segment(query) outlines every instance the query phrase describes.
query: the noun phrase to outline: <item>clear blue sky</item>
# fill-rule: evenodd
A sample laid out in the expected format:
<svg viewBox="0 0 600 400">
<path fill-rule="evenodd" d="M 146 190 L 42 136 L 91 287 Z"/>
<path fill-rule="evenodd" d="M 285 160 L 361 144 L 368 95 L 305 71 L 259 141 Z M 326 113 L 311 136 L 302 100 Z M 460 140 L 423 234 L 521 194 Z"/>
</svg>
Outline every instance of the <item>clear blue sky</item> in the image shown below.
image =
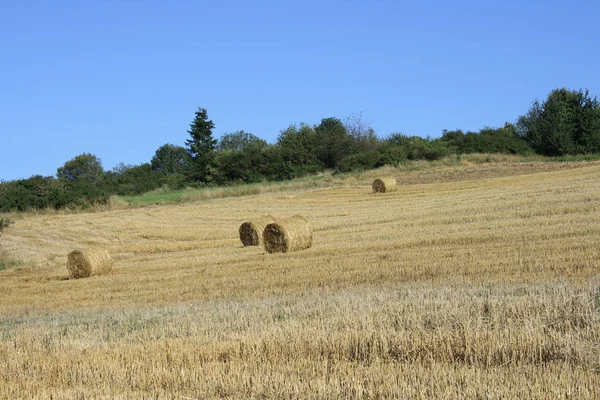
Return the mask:
<svg viewBox="0 0 600 400">
<path fill-rule="evenodd" d="M 166 143 L 184 145 L 196 108 L 204 107 L 216 125 L 215 136 L 242 129 L 274 143 L 279 132 L 293 123 L 319 123 L 322 118 L 362 113 L 381 138 L 398 131 L 410 135 L 439 137 L 443 129 L 479 130 L 485 126 L 500 126 L 526 112 L 534 99 L 543 100 L 553 88 L 589 89 L 592 95 L 600 96 L 600 36 L 597 29 L 600 18 L 600 1 L 480 1 L 316 0 L 295 1 L 235 0 L 205 1 L 191 0 L 0 0 L 0 180 L 13 180 L 38 174 L 49 176 L 70 159 L 83 152 L 96 154 L 108 171 L 121 162 L 134 165 L 150 161 L 157 148 Z"/>
</svg>

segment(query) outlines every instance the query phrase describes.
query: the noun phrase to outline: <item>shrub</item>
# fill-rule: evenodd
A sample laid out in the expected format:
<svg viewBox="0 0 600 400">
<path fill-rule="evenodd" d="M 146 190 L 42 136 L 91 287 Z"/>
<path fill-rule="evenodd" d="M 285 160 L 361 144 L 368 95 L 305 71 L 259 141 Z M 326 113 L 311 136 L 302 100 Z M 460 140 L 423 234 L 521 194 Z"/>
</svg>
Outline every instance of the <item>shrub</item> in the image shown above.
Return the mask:
<svg viewBox="0 0 600 400">
<path fill-rule="evenodd" d="M 381 156 L 380 161 L 378 167 L 385 165 L 394 166 L 394 167 L 406 162 L 408 158 L 408 154 L 407 149 L 399 146 L 388 146 L 381 151 Z"/>
<path fill-rule="evenodd" d="M 337 170 L 341 172 L 348 172 L 354 170 L 365 170 L 375 168 L 381 164 L 382 155 L 379 151 L 373 150 L 368 151 L 348 156 L 342 159 L 338 166 Z"/>
<path fill-rule="evenodd" d="M 0 220 L 0 233 L 6 227 L 7 227 L 14 223 L 14 221 L 7 217 L 1 217 Z"/>
</svg>

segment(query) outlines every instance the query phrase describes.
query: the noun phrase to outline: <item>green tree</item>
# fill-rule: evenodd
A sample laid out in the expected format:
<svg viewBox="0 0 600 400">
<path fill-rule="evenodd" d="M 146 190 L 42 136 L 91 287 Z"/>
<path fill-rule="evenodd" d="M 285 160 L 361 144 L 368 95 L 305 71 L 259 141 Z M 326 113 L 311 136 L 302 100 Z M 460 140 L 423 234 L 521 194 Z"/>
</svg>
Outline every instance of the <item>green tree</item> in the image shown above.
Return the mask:
<svg viewBox="0 0 600 400">
<path fill-rule="evenodd" d="M 321 123 L 314 128 L 317 135 L 317 159 L 327 168 L 335 168 L 343 158 L 355 152 L 352 136 L 349 135 L 343 123 L 338 118 L 324 118 Z"/>
<path fill-rule="evenodd" d="M 217 142 L 213 137 L 212 132 L 215 127 L 213 121 L 208 119 L 207 109 L 200 108 L 195 113 L 195 117 L 188 131 L 190 138 L 186 140 L 187 150 L 192 160 L 188 173 L 191 180 L 202 182 L 208 182 L 212 180 L 210 172 L 213 160 Z"/>
<path fill-rule="evenodd" d="M 240 130 L 235 132 L 223 134 L 219 140 L 217 147 L 219 150 L 244 151 L 255 151 L 258 149 L 262 149 L 268 145 L 266 141 L 254 135 L 254 134 Z"/>
<path fill-rule="evenodd" d="M 161 172 L 166 175 L 179 174 L 183 174 L 189 170 L 191 161 L 190 156 L 184 147 L 170 144 L 165 144 L 157 149 L 151 160 L 151 167 L 153 170 Z"/>
<path fill-rule="evenodd" d="M 551 156 L 558 156 L 568 154 L 596 153 L 600 151 L 600 105 L 596 97 L 591 98 L 588 91 L 574 91 L 562 88 L 553 90 L 544 102 L 534 101 L 527 114 L 519 118 L 517 125 L 518 134 L 529 143 L 538 153 Z"/>
<path fill-rule="evenodd" d="M 281 151 L 281 155 L 284 161 L 296 167 L 316 166 L 318 163 L 316 156 L 317 148 L 317 135 L 313 127 L 303 123 L 298 127 L 295 125 L 291 125 L 286 129 L 280 132 L 277 141 L 277 145 Z"/>
<path fill-rule="evenodd" d="M 152 169 L 151 165 L 148 163 L 144 163 L 136 166 L 126 166 L 120 173 L 117 180 L 118 184 L 118 194 L 126 195 L 141 194 L 160 187 L 162 177 L 160 172 Z"/>
<path fill-rule="evenodd" d="M 263 172 L 265 160 L 264 152 L 269 146 L 267 142 L 250 133 L 245 132 L 242 130 L 222 135 L 219 141 L 217 150 L 214 160 L 214 181 L 219 184 L 236 183 L 251 183 L 258 182 L 266 178 Z"/>
<path fill-rule="evenodd" d="M 102 182 L 104 175 L 104 170 L 102 166 L 101 160 L 94 155 L 89 153 L 83 153 L 66 162 L 63 166 L 58 168 L 57 173 L 57 178 L 72 182 L 84 182 L 98 184 Z"/>
</svg>

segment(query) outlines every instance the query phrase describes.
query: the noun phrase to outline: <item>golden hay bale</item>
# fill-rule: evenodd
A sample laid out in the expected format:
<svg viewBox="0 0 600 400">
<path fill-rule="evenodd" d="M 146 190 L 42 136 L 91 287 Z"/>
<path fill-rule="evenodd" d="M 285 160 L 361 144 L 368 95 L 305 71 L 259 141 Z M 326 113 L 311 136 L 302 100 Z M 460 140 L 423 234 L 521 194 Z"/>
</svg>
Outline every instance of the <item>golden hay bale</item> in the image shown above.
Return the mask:
<svg viewBox="0 0 600 400">
<path fill-rule="evenodd" d="M 266 251 L 270 253 L 302 250 L 311 247 L 312 243 L 312 238 L 313 232 L 311 226 L 305 218 L 299 215 L 295 215 L 287 219 L 270 224 L 266 226 L 263 232 L 263 243 Z"/>
<path fill-rule="evenodd" d="M 108 273 L 112 267 L 112 259 L 106 250 L 102 248 L 96 248 L 94 249 L 89 249 L 84 251 L 80 250 L 74 250 L 68 254 L 67 267 L 70 273 L 71 278 L 81 278 Z"/>
<path fill-rule="evenodd" d="M 266 226 L 271 223 L 275 223 L 275 219 L 271 215 L 267 215 L 242 223 L 239 229 L 240 240 L 241 240 L 244 246 L 255 246 L 260 245 L 262 238 L 262 234 Z"/>
<path fill-rule="evenodd" d="M 397 186 L 397 182 L 395 177 L 383 177 L 379 179 L 375 179 L 372 185 L 373 193 L 384 193 L 388 192 L 395 191 Z"/>
</svg>

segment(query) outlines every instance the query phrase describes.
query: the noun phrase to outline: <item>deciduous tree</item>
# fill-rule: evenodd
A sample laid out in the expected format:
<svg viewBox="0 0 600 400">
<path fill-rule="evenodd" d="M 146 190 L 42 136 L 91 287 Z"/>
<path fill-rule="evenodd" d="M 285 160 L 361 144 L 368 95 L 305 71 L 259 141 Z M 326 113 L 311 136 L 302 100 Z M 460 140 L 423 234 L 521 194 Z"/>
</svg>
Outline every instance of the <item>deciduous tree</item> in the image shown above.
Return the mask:
<svg viewBox="0 0 600 400">
<path fill-rule="evenodd" d="M 170 144 L 165 144 L 157 149 L 151 161 L 151 166 L 153 170 L 159 171 L 166 175 L 170 175 L 178 173 L 183 174 L 189 170 L 191 162 L 190 156 L 184 147 Z"/>
<path fill-rule="evenodd" d="M 600 151 L 600 105 L 596 97 L 591 97 L 588 90 L 584 91 L 574 91 L 563 88 L 553 90 L 544 102 L 534 101 L 527 114 L 519 118 L 517 125 L 519 135 L 527 141 L 538 153 L 553 156 L 558 156 L 568 154 L 596 153 Z"/>
<path fill-rule="evenodd" d="M 63 166 L 58 168 L 57 173 L 57 178 L 72 182 L 84 182 L 98 184 L 103 180 L 104 174 L 104 170 L 102 166 L 101 160 L 91 153 L 83 153 L 66 162 Z"/>
</svg>

